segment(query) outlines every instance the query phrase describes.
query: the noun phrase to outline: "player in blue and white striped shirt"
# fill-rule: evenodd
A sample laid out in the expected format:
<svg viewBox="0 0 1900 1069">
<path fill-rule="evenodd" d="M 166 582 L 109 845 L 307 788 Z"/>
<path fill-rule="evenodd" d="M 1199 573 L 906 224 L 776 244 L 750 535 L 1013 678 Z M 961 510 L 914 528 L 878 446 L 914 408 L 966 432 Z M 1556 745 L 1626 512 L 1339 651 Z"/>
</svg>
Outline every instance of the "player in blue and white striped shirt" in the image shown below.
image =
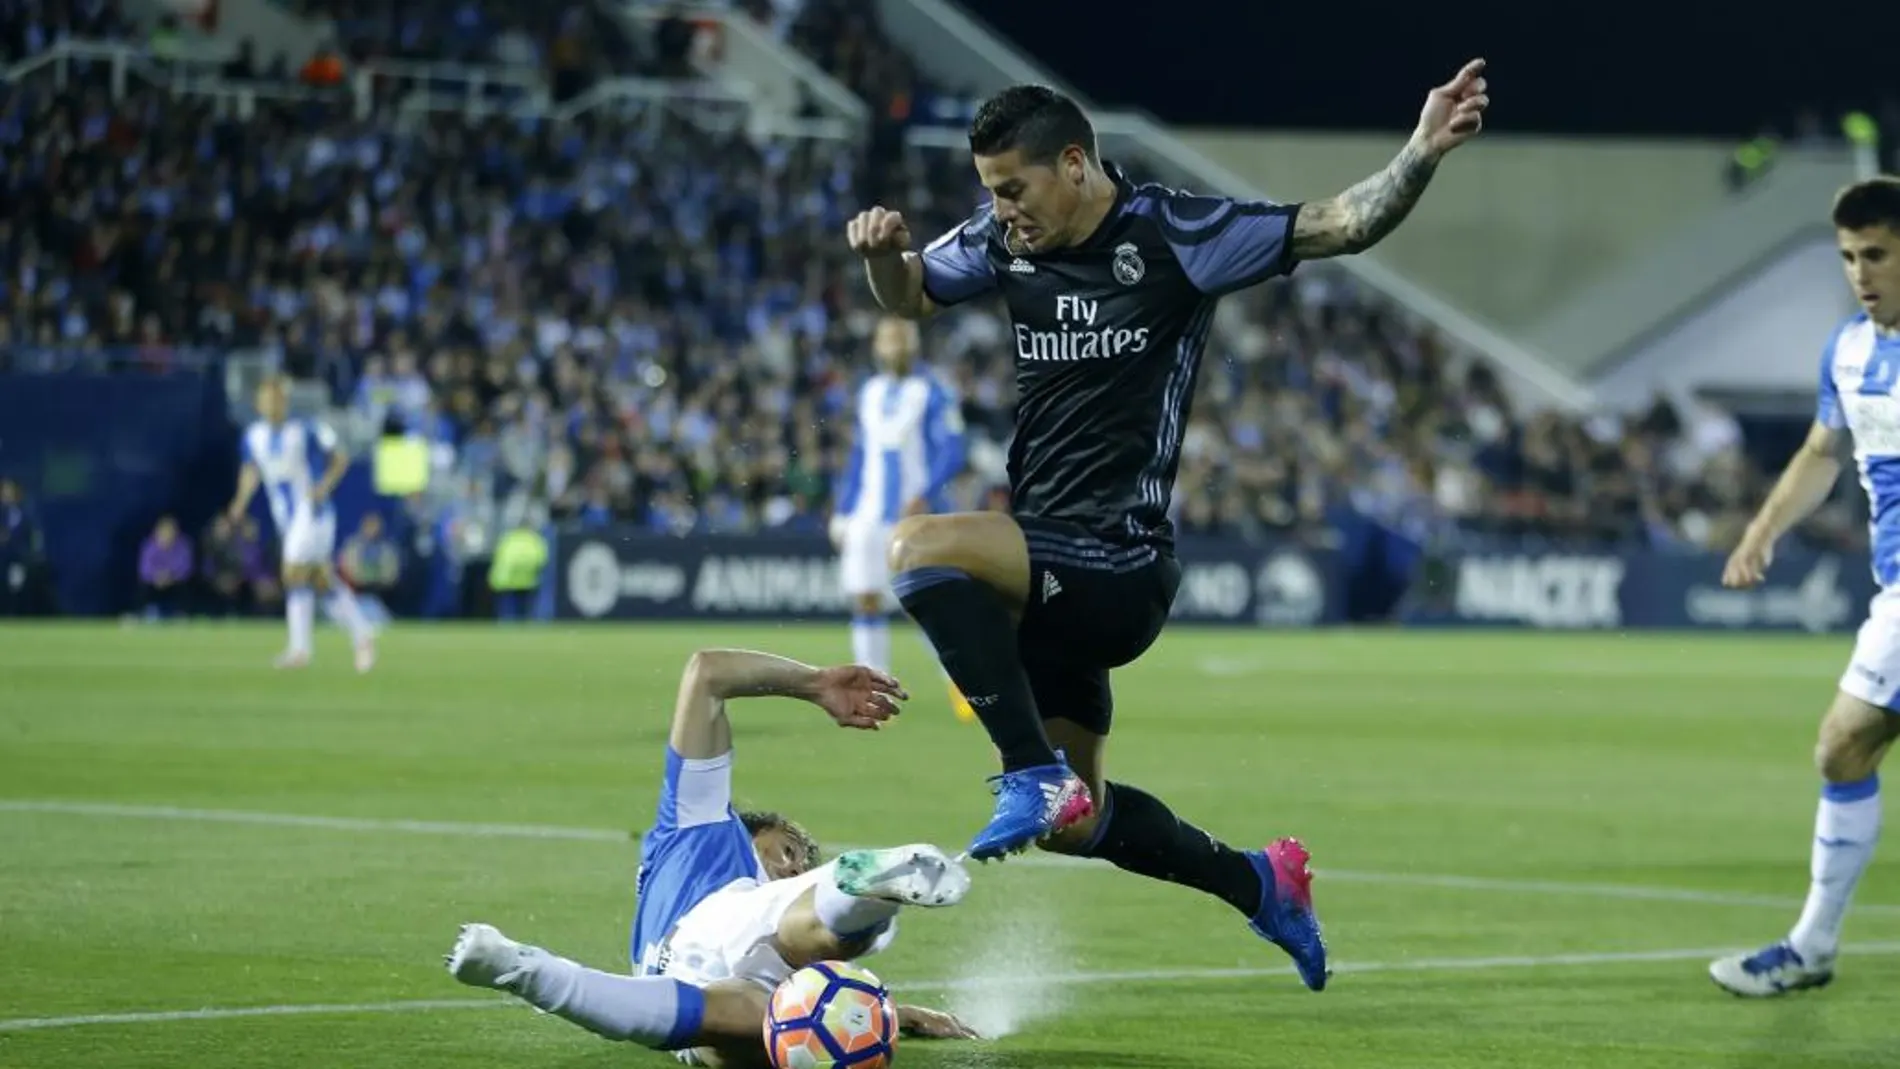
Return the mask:
<svg viewBox="0 0 1900 1069">
<path fill-rule="evenodd" d="M 853 607 L 852 634 L 854 662 L 882 671 L 890 671 L 889 605 L 892 598 L 888 554 L 892 529 L 905 516 L 949 511 L 946 489 L 965 464 L 966 446 L 959 399 L 941 380 L 917 364 L 918 330 L 914 323 L 894 316 L 880 320 L 873 336 L 873 352 L 878 371 L 862 384 L 856 397 L 855 436 L 846 469 L 842 472 L 831 525 L 832 542 L 840 551 L 841 584 Z M 959 718 L 973 720 L 973 712 L 953 684 L 949 688 Z"/>
<path fill-rule="evenodd" d="M 260 385 L 255 399 L 260 418 L 248 427 L 242 438 L 243 467 L 229 513 L 236 520 L 244 515 L 254 494 L 264 489 L 281 547 L 289 645 L 277 661 L 279 667 L 301 667 L 309 663 L 316 596 L 325 595 L 327 611 L 353 638 L 357 671 L 367 671 L 374 665 L 374 632 L 349 588 L 333 576 L 336 518 L 330 496 L 350 462 L 332 429 L 316 420 L 289 417 L 287 383 L 274 376 Z"/>
<path fill-rule="evenodd" d="M 642 838 L 629 975 L 592 969 L 539 947 L 516 942 L 489 924 L 465 925 L 445 961 L 452 976 L 470 986 L 500 989 L 606 1038 L 676 1052 L 686 1064 L 765 1068 L 770 1064 L 760 1040 L 771 993 L 797 969 L 818 961 L 851 960 L 883 950 L 895 939 L 897 914 L 904 906 L 947 907 L 961 902 L 970 885 L 968 870 L 931 844 L 848 852 L 820 865 L 817 844 L 798 825 L 774 813 L 740 813 L 733 804 L 734 741 L 726 706 L 739 698 L 789 696 L 819 706 L 842 727 L 873 730 L 897 714 L 904 691 L 894 678 L 858 665 L 821 669 L 762 652 L 704 649 L 691 658 L 681 679 L 665 752 L 654 821 Z M 896 1013 L 904 1035 L 941 1038 L 973 1038 L 971 1030 L 952 1015 L 900 1003 Z"/>
<path fill-rule="evenodd" d="M 1820 729 L 1816 757 L 1823 784 L 1811 852 L 1811 885 L 1803 911 L 1787 937 L 1752 954 L 1721 958 L 1709 967 L 1714 982 L 1736 995 L 1764 997 L 1827 984 L 1832 979 L 1842 923 L 1855 885 L 1871 859 L 1881 823 L 1878 767 L 1900 731 L 1900 179 L 1885 177 L 1851 185 L 1837 197 L 1832 216 L 1848 280 L 1863 309 L 1835 331 L 1822 354 L 1817 419 L 1726 565 L 1724 584 L 1743 588 L 1761 582 L 1772 560 L 1775 541 L 1827 498 L 1839 475 L 1838 447 L 1850 436 L 1860 480 L 1871 506 L 1872 570 L 1879 588 Z"/>
</svg>

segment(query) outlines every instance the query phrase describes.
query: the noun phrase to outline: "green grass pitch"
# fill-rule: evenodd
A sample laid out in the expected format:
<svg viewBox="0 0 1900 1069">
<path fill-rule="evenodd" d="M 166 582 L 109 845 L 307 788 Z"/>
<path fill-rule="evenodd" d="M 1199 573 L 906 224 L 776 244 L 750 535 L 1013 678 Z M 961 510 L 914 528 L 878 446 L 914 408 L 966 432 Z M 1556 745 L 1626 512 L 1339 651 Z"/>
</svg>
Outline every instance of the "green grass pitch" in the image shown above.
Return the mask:
<svg viewBox="0 0 1900 1069">
<path fill-rule="evenodd" d="M 1900 863 L 1878 861 L 1863 884 L 1834 987 L 1770 1004 L 1732 1000 L 1705 978 L 1708 953 L 1755 946 L 1786 931 L 1803 892 L 1817 783 L 1810 761 L 1814 725 L 1848 652 L 1845 639 L 1346 632 L 1301 634 L 1175 630 L 1119 679 L 1112 774 L 1143 785 L 1210 830 L 1248 845 L 1298 833 L 1315 852 L 1316 894 L 1340 974 L 1315 996 L 1223 905 L 1110 869 L 1028 858 L 982 869 L 963 907 L 907 917 L 895 948 L 868 962 L 904 998 L 957 1008 L 1009 1034 L 984 1044 L 900 1045 L 899 1065 L 925 1067 L 1255 1067 L 1855 1067 L 1900 1065 Z M 847 656 L 843 627 L 517 629 L 402 627 L 385 637 L 380 668 L 357 678 L 334 631 L 306 673 L 274 673 L 275 627 L 0 627 L 0 1068 L 175 1069 L 667 1066 L 667 1057 L 608 1042 L 453 983 L 439 965 L 459 923 L 478 919 L 600 967 L 624 967 L 637 833 L 650 813 L 677 670 L 697 645 L 750 646 L 826 662 Z M 787 810 L 832 845 L 932 840 L 956 850 L 989 812 L 982 779 L 993 767 L 980 729 L 957 723 L 919 646 L 898 634 L 899 667 L 916 696 L 902 720 L 879 734 L 838 731 L 816 709 L 766 699 L 735 705 L 740 801 Z M 1015 988 L 968 981 L 1034 972 L 1064 978 Z"/>
</svg>

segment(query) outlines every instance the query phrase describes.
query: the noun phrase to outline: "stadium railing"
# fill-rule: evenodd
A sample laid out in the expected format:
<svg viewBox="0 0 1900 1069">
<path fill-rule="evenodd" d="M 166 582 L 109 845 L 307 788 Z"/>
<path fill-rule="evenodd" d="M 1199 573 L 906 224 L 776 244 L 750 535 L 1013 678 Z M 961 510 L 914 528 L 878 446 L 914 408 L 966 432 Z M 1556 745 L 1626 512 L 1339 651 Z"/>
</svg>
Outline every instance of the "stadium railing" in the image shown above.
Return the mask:
<svg viewBox="0 0 1900 1069">
<path fill-rule="evenodd" d="M 109 63 L 109 87 L 115 99 L 125 95 L 131 75 L 176 93 L 188 93 L 214 100 L 221 114 L 247 119 L 253 115 L 258 101 L 335 101 L 336 92 L 285 82 L 257 80 L 235 80 L 222 77 L 212 61 L 201 59 L 162 60 L 146 48 L 114 42 L 69 39 L 0 71 L 0 82 L 16 84 L 36 74 L 48 71 L 56 88 L 66 90 L 88 63 Z M 356 98 L 356 117 L 368 118 L 371 101 L 366 95 Z"/>
<path fill-rule="evenodd" d="M 774 111 L 779 122 L 795 119 L 801 101 L 798 90 L 827 118 L 861 130 L 872 118 L 866 103 L 797 50 L 777 40 L 749 14 L 725 6 L 702 4 L 657 5 L 643 0 L 602 0 L 603 6 L 633 31 L 650 34 L 662 19 L 676 15 L 693 24 L 705 44 L 693 59 L 695 68 L 711 79 L 742 89 L 763 109 Z"/>
<path fill-rule="evenodd" d="M 742 123 L 752 137 L 858 142 L 868 132 L 860 122 L 832 117 L 800 118 L 761 104 L 761 96 L 748 87 L 720 82 L 623 77 L 604 80 L 568 102 L 555 104 L 538 74 L 504 66 L 372 61 L 357 66 L 340 89 L 321 89 L 288 82 L 227 78 L 208 60 L 160 60 L 146 48 L 121 43 L 72 39 L 0 71 L 0 82 L 18 83 L 37 74 L 49 74 L 56 88 L 67 89 L 88 63 L 105 63 L 112 96 L 123 97 L 132 76 L 175 93 L 210 98 L 224 115 L 245 119 L 254 116 L 258 102 L 349 102 L 354 117 L 368 120 L 375 112 L 377 79 L 390 79 L 410 89 L 398 106 L 399 122 L 431 113 L 456 113 L 470 116 L 497 115 L 570 121 L 591 110 L 612 108 L 677 114 L 716 130 L 730 130 Z"/>
</svg>

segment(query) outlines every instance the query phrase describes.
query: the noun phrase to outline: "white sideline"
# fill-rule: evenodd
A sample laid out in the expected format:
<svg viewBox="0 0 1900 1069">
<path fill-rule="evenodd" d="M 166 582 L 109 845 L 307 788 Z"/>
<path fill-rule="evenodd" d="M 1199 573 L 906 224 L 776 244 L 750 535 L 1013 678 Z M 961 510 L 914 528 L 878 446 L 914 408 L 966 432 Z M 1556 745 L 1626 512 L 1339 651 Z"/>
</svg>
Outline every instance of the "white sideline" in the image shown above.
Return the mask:
<svg viewBox="0 0 1900 1069">
<path fill-rule="evenodd" d="M 633 832 L 609 829 L 533 824 L 487 823 L 346 817 L 46 799 L 0 799 L 0 813 L 36 813 L 182 822 L 225 823 L 344 831 L 483 838 L 510 838 L 634 844 L 638 838 Z M 1334 869 L 1315 868 L 1315 876 L 1328 881 L 1422 887 L 1527 895 L 1587 897 L 1637 901 L 1664 901 L 1709 905 L 1799 910 L 1802 898 L 1655 886 Z M 1036 868 L 1101 866 L 1101 862 L 1034 852 L 999 864 Z M 1900 904 L 1856 903 L 1855 912 L 1862 915 L 1898 915 Z"/>
<path fill-rule="evenodd" d="M 296 1004 L 148 1012 L 0 1019 L 0 1033 L 99 1025 L 127 1025 L 276 1016 L 334 1015 L 523 1007 L 518 1001 L 497 997 L 475 997 L 463 999 L 407 1000 L 349 1004 Z M 1339 963 L 1334 968 L 1335 975 L 1375 973 L 1579 967 L 1677 962 L 1710 958 L 1733 952 L 1732 948 L 1679 948 L 1666 950 L 1515 956 L 1405 959 L 1379 962 Z M 908 992 L 943 992 L 962 988 L 1051 984 L 1079 985 L 1109 983 L 1237 980 L 1291 975 L 1291 966 L 1274 968 L 1185 969 L 1079 972 L 992 979 L 893 982 L 892 988 Z M 1900 955 L 1900 941 L 1851 945 L 1843 949 L 1843 956 Z"/>
</svg>

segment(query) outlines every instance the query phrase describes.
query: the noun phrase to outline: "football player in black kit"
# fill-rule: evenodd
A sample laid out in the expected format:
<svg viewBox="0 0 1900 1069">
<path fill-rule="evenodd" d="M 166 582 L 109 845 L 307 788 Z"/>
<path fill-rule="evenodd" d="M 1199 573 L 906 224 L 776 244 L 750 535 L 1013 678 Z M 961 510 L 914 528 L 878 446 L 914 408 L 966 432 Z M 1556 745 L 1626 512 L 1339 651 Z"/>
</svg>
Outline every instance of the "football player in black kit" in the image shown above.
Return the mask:
<svg viewBox="0 0 1900 1069">
<path fill-rule="evenodd" d="M 1000 857 L 1038 842 L 1050 850 L 1105 859 L 1126 870 L 1204 890 L 1236 906 L 1258 934 L 1289 952 L 1305 985 L 1317 991 L 1327 982 L 1326 950 L 1311 899 L 1307 851 L 1294 839 L 1281 839 L 1261 851 L 1239 852 L 1180 819 L 1150 794 L 1104 779 L 1103 752 L 1112 710 L 1108 670 L 1132 662 L 1152 644 L 1168 617 L 1180 577 L 1167 513 L 1199 364 L 1218 297 L 1290 272 L 1298 262 L 1362 252 L 1396 228 L 1421 196 L 1443 156 L 1478 133 L 1488 101 L 1481 59 L 1431 91 L 1411 140 L 1385 169 L 1331 199 L 1286 205 L 1193 195 L 1131 182 L 1099 156 L 1093 126 L 1074 101 L 1046 87 L 1014 86 L 984 102 L 968 135 L 976 171 L 993 200 L 918 253 L 902 216 L 879 206 L 848 223 L 849 245 L 863 258 L 871 289 L 883 309 L 912 318 L 996 292 L 1003 297 L 1013 324 L 1019 399 L 1009 463 L 1012 512 L 910 516 L 895 528 L 889 552 L 894 588 L 989 732 L 1002 758 L 994 816 L 967 850 L 979 860 Z"/>
</svg>

